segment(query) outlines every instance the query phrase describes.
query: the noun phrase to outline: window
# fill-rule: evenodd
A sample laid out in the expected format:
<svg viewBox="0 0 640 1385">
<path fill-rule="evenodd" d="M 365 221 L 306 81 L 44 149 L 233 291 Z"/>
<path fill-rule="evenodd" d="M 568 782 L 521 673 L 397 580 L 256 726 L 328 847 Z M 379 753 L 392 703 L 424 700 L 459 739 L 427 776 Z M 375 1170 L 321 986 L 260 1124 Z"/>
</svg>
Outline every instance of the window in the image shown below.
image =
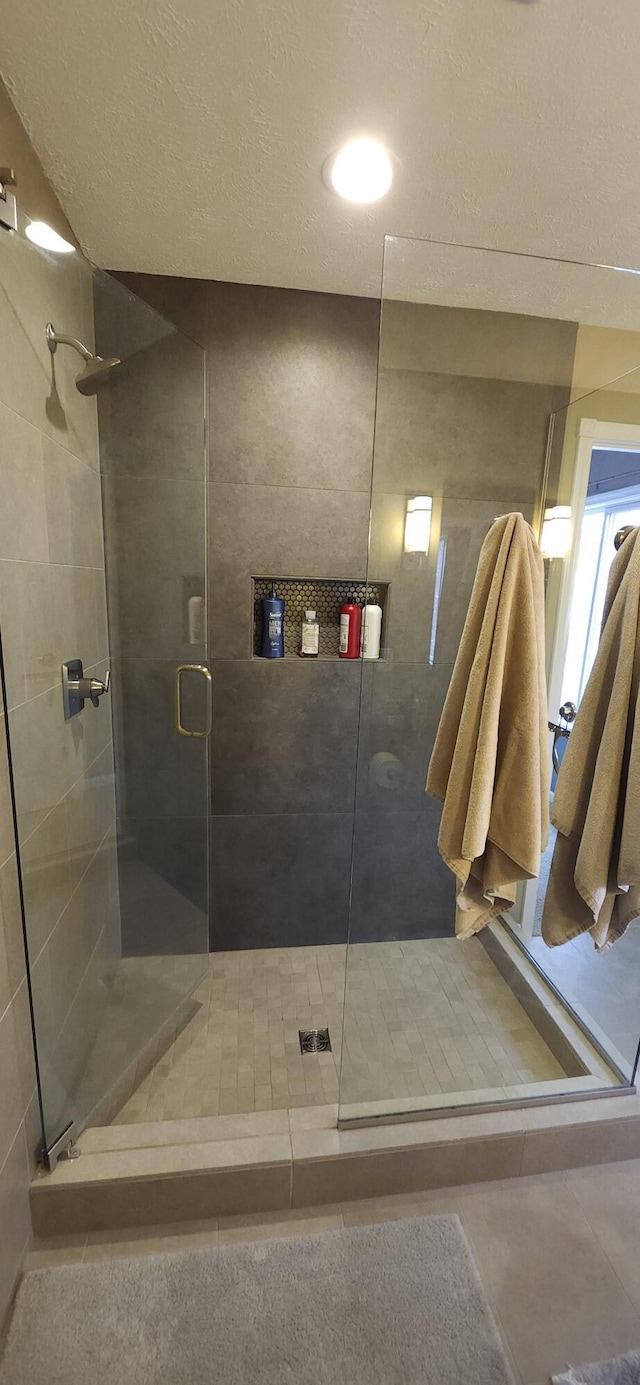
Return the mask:
<svg viewBox="0 0 640 1385">
<path fill-rule="evenodd" d="M 597 652 L 609 571 L 615 554 L 614 539 L 618 530 L 626 525 L 640 526 L 640 484 L 632 487 L 587 498 L 585 506 L 570 610 L 569 633 L 562 688 L 562 701 L 570 700 L 579 705 Z"/>
</svg>

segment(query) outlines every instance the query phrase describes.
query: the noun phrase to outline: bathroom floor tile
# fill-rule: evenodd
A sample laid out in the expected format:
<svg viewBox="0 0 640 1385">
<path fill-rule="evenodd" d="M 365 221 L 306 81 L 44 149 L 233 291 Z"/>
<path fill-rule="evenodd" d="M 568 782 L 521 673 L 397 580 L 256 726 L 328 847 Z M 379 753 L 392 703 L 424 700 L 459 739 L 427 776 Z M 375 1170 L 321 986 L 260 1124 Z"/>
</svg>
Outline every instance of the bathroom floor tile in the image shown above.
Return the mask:
<svg viewBox="0 0 640 1385">
<path fill-rule="evenodd" d="M 151 1227 L 130 1228 L 120 1231 L 91 1232 L 87 1237 L 83 1259 L 90 1260 L 158 1253 L 166 1251 L 197 1249 L 218 1244 L 218 1223 L 216 1218 L 202 1221 L 181 1223 Z"/>
<path fill-rule="evenodd" d="M 26 1256 L 24 1267 L 24 1271 L 77 1261 L 83 1259 L 87 1238 L 86 1233 L 75 1235 L 34 1239 Z"/>
<path fill-rule="evenodd" d="M 463 1192 L 459 1213 L 471 1242 L 483 1282 L 526 1385 L 559 1371 L 567 1365 L 602 1360 L 640 1345 L 640 1315 L 603 1250 L 565 1175 L 547 1175 L 518 1179 Z"/>
</svg>

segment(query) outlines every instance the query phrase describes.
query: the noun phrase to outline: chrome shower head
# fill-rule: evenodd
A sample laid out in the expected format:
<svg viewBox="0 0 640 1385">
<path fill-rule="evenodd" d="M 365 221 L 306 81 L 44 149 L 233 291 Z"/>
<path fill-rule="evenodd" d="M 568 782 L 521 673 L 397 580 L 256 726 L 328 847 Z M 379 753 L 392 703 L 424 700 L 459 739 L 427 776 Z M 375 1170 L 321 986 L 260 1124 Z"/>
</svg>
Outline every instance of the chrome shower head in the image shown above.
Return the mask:
<svg viewBox="0 0 640 1385">
<path fill-rule="evenodd" d="M 76 378 L 76 387 L 81 394 L 88 396 L 96 394 L 106 375 L 112 368 L 121 364 L 120 358 L 113 357 L 103 358 L 91 352 L 79 340 L 68 335 L 56 332 L 51 322 L 46 325 L 46 337 L 48 348 L 52 355 L 56 352 L 58 344 L 69 345 L 81 355 L 85 363 L 84 368 Z"/>
</svg>

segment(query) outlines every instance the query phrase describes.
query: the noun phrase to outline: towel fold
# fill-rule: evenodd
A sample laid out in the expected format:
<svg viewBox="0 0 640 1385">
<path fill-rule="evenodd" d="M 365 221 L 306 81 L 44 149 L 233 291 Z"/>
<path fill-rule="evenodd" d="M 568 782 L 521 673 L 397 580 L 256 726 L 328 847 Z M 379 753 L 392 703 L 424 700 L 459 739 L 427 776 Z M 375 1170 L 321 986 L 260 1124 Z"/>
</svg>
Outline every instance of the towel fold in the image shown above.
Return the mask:
<svg viewBox="0 0 640 1385">
<path fill-rule="evenodd" d="M 549 766 L 544 640 L 544 561 L 530 526 L 518 512 L 495 520 L 481 551 L 470 604 L 429 767 L 426 791 L 444 802 L 438 841 L 440 854 L 457 879 L 456 934 L 468 938 L 514 903 L 517 882 L 537 876 L 548 830 Z"/>
<path fill-rule="evenodd" d="M 633 529 L 624 540 L 610 570 L 599 647 L 562 762 L 554 797 L 552 820 L 558 829 L 542 921 L 543 938 L 551 946 L 559 945 L 590 929 L 598 951 L 612 945 L 640 913 L 640 721 L 638 714 L 640 679 L 640 529 Z"/>
</svg>

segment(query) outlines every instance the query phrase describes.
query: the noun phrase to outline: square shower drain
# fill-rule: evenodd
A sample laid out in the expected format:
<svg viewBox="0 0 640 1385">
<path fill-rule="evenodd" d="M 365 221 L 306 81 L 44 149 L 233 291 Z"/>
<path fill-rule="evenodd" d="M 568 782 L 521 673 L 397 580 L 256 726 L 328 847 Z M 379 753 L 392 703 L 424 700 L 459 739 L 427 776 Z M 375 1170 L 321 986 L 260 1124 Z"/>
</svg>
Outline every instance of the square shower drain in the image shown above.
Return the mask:
<svg viewBox="0 0 640 1385">
<path fill-rule="evenodd" d="M 299 1037 L 300 1049 L 302 1054 L 309 1053 L 328 1052 L 332 1051 L 332 1047 L 328 1028 L 323 1029 L 299 1030 Z"/>
</svg>

